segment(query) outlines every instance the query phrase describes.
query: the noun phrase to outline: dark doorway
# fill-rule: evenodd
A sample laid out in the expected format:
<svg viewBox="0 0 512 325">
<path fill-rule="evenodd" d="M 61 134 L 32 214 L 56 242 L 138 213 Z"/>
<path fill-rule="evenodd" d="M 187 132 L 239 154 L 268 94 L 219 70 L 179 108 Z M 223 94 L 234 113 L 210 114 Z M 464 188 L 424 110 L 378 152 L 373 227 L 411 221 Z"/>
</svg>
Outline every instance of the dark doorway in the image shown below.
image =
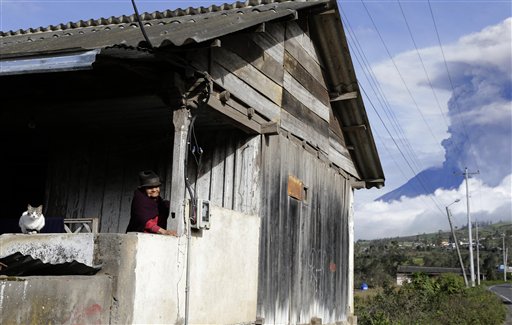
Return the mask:
<svg viewBox="0 0 512 325">
<path fill-rule="evenodd" d="M 0 132 L 0 141 L 1 149 L 0 168 L 2 185 L 0 187 L 0 233 L 13 232 L 19 232 L 17 221 L 21 215 L 27 208 L 27 203 L 36 206 L 44 204 L 47 167 L 47 135 L 43 132 L 39 130 L 27 127 L 26 129 L 5 129 Z"/>
</svg>

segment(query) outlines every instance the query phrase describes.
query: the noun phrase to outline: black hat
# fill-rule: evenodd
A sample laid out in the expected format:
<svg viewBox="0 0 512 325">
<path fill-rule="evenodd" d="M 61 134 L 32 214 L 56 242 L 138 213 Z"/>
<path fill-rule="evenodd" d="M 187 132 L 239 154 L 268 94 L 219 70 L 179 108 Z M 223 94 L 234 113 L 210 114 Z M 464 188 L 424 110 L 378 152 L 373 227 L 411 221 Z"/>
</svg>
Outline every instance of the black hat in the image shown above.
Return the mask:
<svg viewBox="0 0 512 325">
<path fill-rule="evenodd" d="M 160 178 L 151 170 L 145 170 L 147 171 L 143 171 L 139 172 L 139 184 L 140 182 L 139 188 L 148 187 L 156 187 L 161 185 Z"/>
</svg>

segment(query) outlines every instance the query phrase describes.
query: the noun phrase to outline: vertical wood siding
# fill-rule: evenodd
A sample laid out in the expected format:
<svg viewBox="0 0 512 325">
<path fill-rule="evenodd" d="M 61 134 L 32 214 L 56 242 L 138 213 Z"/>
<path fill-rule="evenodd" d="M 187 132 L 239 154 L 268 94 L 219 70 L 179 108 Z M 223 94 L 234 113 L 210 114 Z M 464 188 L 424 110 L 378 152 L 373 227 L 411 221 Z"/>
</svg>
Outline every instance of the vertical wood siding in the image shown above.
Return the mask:
<svg viewBox="0 0 512 325">
<path fill-rule="evenodd" d="M 130 217 L 130 208 L 133 191 L 138 187 L 138 172 L 147 169 L 152 169 L 160 176 L 162 183 L 166 183 L 170 175 L 168 171 L 171 161 L 171 154 L 172 138 L 164 134 L 152 134 L 152 141 L 147 141 L 147 136 L 127 134 L 117 135 L 109 134 L 72 137 L 66 140 L 54 139 L 51 146 L 52 150 L 49 155 L 49 163 L 46 206 L 46 216 L 69 218 L 100 217 L 100 232 L 121 233 L 125 231 Z M 162 186 L 162 197 L 168 195 Z"/>
<path fill-rule="evenodd" d="M 260 158 L 261 136 L 248 135 L 240 131 L 232 130 L 207 133 L 199 133 L 197 137 L 199 145 L 203 150 L 199 170 L 192 155 L 189 159 L 188 177 L 196 192 L 197 198 L 208 200 L 215 205 L 252 215 L 260 215 L 260 200 L 261 196 L 260 189 Z"/>
<path fill-rule="evenodd" d="M 161 135 L 156 142 L 148 144 L 144 136 L 136 137 L 126 135 L 118 137 L 109 136 L 107 140 L 93 136 L 91 138 L 73 139 L 73 143 L 58 140 L 53 144 L 54 151 L 50 154 L 49 171 L 47 190 L 46 215 L 50 217 L 76 218 L 100 217 L 100 232 L 119 233 L 125 232 L 130 216 L 130 209 L 133 192 L 138 186 L 138 171 L 148 169 L 152 169 L 159 175 L 163 184 L 161 194 L 165 199 L 171 194 L 164 191 L 171 179 L 172 149 L 172 140 L 170 136 Z M 260 207 L 260 136 L 249 136 L 240 131 L 231 130 L 227 131 L 197 134 L 198 142 L 204 151 L 199 171 L 192 155 L 189 159 L 189 178 L 198 198 L 209 200 L 212 204 L 252 215 L 259 215 Z"/>
<path fill-rule="evenodd" d="M 262 145 L 262 221 L 260 253 L 258 315 L 264 318 L 266 324 L 308 324 L 313 317 L 320 317 L 324 323 L 333 323 L 346 320 L 348 289 L 348 244 L 349 182 L 333 169 L 313 155 L 305 151 L 300 144 L 281 135 L 265 136 Z M 307 188 L 307 197 L 303 202 L 288 196 L 287 185 L 289 175 L 297 176 Z"/>
</svg>

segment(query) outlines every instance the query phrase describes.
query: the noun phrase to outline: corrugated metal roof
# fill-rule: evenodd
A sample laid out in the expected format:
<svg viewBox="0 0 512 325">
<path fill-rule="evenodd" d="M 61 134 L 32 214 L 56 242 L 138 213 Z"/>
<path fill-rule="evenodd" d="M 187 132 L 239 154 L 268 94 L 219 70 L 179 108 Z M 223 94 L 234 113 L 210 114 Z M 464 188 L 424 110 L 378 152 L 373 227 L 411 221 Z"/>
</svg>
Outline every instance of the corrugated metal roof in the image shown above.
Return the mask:
<svg viewBox="0 0 512 325">
<path fill-rule="evenodd" d="M 99 266 L 88 266 L 75 260 L 68 262 L 56 264 L 46 263 L 42 262 L 40 259 L 36 259 L 29 255 L 24 255 L 19 252 L 17 252 L 6 257 L 0 258 L 0 275 L 15 276 L 55 275 L 94 275 L 102 268 Z"/>
<path fill-rule="evenodd" d="M 328 0 L 284 1 L 279 0 L 255 0 L 217 6 L 170 10 L 161 12 L 145 13 L 141 15 L 146 32 L 154 47 L 162 47 L 170 45 L 180 46 L 192 43 L 199 43 L 210 40 L 266 22 L 295 15 L 297 10 L 328 3 Z M 120 45 L 139 47 L 143 47 L 145 42 L 137 22 L 135 15 L 105 18 L 62 24 L 0 33 L 0 54 L 4 57 L 14 56 L 23 53 L 48 53 L 66 50 L 94 49 Z"/>
</svg>

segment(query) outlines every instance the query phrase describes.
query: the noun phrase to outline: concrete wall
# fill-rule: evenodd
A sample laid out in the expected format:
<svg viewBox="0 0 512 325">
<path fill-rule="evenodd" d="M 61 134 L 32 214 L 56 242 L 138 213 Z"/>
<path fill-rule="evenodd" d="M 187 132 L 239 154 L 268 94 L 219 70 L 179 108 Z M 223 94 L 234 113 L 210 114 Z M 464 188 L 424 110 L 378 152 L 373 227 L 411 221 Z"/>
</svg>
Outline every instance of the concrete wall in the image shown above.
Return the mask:
<svg viewBox="0 0 512 325">
<path fill-rule="evenodd" d="M 102 269 L 97 273 L 112 276 L 113 280 L 112 289 L 111 324 L 131 324 L 133 319 L 133 306 L 135 291 L 135 269 L 136 261 L 134 257 L 137 251 L 138 237 L 134 234 L 129 235 L 121 234 L 98 234 L 96 238 L 95 259 L 95 264 L 102 264 Z"/>
<path fill-rule="evenodd" d="M 195 232 L 192 238 L 190 271 L 189 324 L 228 324 L 252 322 L 256 320 L 258 258 L 260 218 L 213 206 L 211 216 L 211 229 Z M 138 238 L 135 273 L 135 289 L 133 315 L 133 323 L 158 324 L 156 323 L 177 324 L 184 322 L 185 312 L 186 255 L 186 237 L 177 238 L 146 234 L 136 234 Z"/>
<path fill-rule="evenodd" d="M 93 234 L 0 235 L 0 257 L 19 251 L 53 264 L 75 259 L 89 265 L 102 264 L 102 270 L 95 276 L 37 276 L 21 278 L 0 277 L 0 316 L 7 312 L 0 320 L 1 324 L 57 323 L 62 324 L 100 323 L 121 324 L 183 324 L 185 316 L 185 298 L 187 238 L 138 233 L 124 234 Z M 248 323 L 256 320 L 260 218 L 225 209 L 211 206 L 211 229 L 193 232 L 191 243 L 189 324 L 223 324 Z M 18 303 L 23 302 L 20 309 Z"/>
<path fill-rule="evenodd" d="M 232 324 L 256 321 L 258 272 L 259 238 L 260 218 L 241 214 L 231 210 L 213 207 L 211 218 L 211 229 L 203 231 L 202 237 L 194 237 L 191 254 L 191 280 L 190 323 L 197 324 Z"/>
<path fill-rule="evenodd" d="M 112 297 L 112 279 L 108 276 L 34 276 L 30 277 L 0 277 L 0 324 L 71 324 L 75 325 L 84 324 L 108 324 L 110 317 L 110 309 Z"/>
<path fill-rule="evenodd" d="M 137 249 L 134 253 L 134 259 L 136 263 L 134 270 L 134 277 L 133 316 L 132 323 L 137 324 L 179 324 L 183 322 L 184 315 L 185 291 L 186 240 L 185 236 L 178 238 L 174 237 L 140 233 L 135 235 L 137 239 Z M 119 281 L 123 283 L 127 281 L 120 277 Z"/>
</svg>

